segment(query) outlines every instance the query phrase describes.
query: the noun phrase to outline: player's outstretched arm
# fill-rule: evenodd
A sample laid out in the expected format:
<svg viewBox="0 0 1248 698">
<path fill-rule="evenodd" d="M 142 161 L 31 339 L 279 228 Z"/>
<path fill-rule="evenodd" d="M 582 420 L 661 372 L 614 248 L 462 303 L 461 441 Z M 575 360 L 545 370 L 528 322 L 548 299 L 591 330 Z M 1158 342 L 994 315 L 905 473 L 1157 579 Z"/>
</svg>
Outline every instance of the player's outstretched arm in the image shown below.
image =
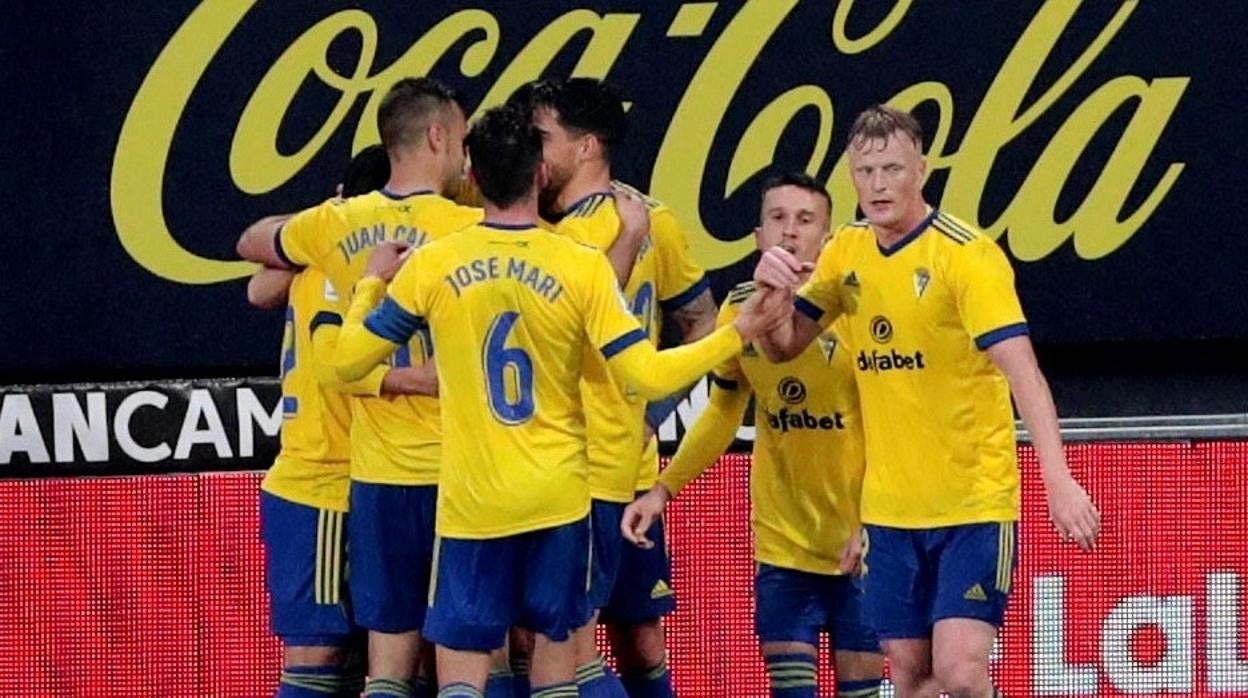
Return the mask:
<svg viewBox="0 0 1248 698">
<path fill-rule="evenodd" d="M 719 364 L 739 354 L 744 344 L 753 341 L 790 311 L 787 299 L 782 293 L 761 292 L 748 299 L 732 323 L 718 329 L 698 342 L 658 352 L 633 320 L 635 329 L 619 339 L 628 342 L 616 347 L 610 345 L 601 348 L 616 379 L 632 387 L 646 399 L 659 399 L 691 383 Z"/>
<path fill-rule="evenodd" d="M 243 233 L 236 244 L 236 252 L 241 258 L 276 269 L 288 269 L 289 265 L 278 253 L 276 243 L 277 234 L 282 226 L 294 214 L 285 214 L 265 217 L 250 225 Z"/>
<path fill-rule="evenodd" d="M 1000 341 L 985 350 L 990 358 L 1006 377 L 1019 412 L 1027 428 L 1039 460 L 1047 496 L 1051 519 L 1064 540 L 1073 540 L 1084 550 L 1092 549 L 1100 530 L 1100 514 L 1088 494 L 1071 475 L 1065 458 L 1056 411 L 1049 387 L 1039 367 L 1029 338 L 1024 335 Z"/>
<path fill-rule="evenodd" d="M 266 310 L 279 308 L 286 304 L 288 296 L 289 287 L 294 277 L 294 272 L 289 270 L 266 267 L 260 267 L 249 280 L 247 290 L 248 303 L 257 308 Z"/>
</svg>

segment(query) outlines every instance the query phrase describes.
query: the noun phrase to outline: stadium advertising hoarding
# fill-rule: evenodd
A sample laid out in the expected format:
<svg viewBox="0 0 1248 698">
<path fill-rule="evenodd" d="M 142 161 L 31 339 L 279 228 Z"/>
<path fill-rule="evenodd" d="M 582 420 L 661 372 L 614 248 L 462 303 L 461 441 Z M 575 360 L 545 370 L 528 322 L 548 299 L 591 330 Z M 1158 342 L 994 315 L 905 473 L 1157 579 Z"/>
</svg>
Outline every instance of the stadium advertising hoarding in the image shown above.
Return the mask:
<svg viewBox="0 0 1248 698">
<path fill-rule="evenodd" d="M 0 596 L 0 694 L 216 695 L 258 696 L 272 692 L 281 653 L 267 626 L 257 502 L 259 473 L 202 474 L 0 482 L 0 586 L 11 591 Z M 1067 447 L 1072 467 L 1106 513 L 1104 533 L 1094 553 L 1081 554 L 1059 541 L 1048 522 L 1034 453 L 1020 448 L 1023 488 L 1020 555 L 1009 613 L 991 665 L 1000 687 L 1009 696 L 1100 696 L 1145 695 L 1224 697 L 1248 695 L 1248 510 L 1231 494 L 1248 488 L 1244 469 L 1248 446 L 1242 443 L 1082 444 Z M 668 624 L 669 663 L 680 696 L 764 696 L 767 683 L 752 626 L 753 565 L 748 500 L 749 457 L 730 454 L 674 502 L 667 519 L 678 607 Z"/>
<path fill-rule="evenodd" d="M 105 3 L 27 4 L 10 31 L 18 50 L 37 59 L 16 87 L 25 109 L 11 111 L 2 139 L 23 167 L 5 172 L 32 205 L 16 207 L 9 257 L 25 261 L 4 275 L 3 322 L 24 331 L 0 340 L 0 364 L 10 382 L 137 376 L 225 375 L 274 367 L 281 322 L 245 308 L 243 279 L 253 267 L 232 259 L 236 234 L 260 215 L 308 206 L 327 196 L 350 153 L 377 140 L 374 117 L 385 88 L 401 77 L 428 73 L 458 87 L 472 113 L 503 100 L 517 85 L 545 73 L 601 76 L 619 85 L 631 104 L 632 134 L 615 162 L 619 177 L 647 188 L 675 209 L 720 295 L 749 271 L 758 184 L 772 166 L 828 176 L 838 221 L 855 216 L 842 141 L 854 113 L 876 100 L 914 109 L 928 127 L 931 199 L 998 238 L 1011 255 L 1036 339 L 1046 344 L 1248 338 L 1248 277 L 1241 272 L 1248 240 L 1238 234 L 1233 209 L 1244 175 L 1225 158 L 1238 151 L 1245 86 L 1235 60 L 1235 28 L 1248 10 L 1239 4 L 1029 2 L 986 14 L 973 3 L 856 2 L 514 3 L 267 3 L 208 0 L 166 3 L 138 12 Z M 1201 51 L 1164 50 L 1180 43 L 1199 44 Z"/>
</svg>

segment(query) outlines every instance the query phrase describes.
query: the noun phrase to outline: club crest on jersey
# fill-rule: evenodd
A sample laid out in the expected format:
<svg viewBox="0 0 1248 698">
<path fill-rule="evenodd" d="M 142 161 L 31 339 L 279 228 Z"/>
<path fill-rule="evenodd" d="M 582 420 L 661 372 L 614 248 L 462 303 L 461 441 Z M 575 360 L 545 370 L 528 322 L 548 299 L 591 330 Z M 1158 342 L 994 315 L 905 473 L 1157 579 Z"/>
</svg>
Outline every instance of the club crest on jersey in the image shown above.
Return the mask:
<svg viewBox="0 0 1248 698">
<path fill-rule="evenodd" d="M 916 295 L 916 299 L 920 299 L 923 295 L 930 282 L 931 276 L 928 269 L 920 267 L 914 270 L 914 287 Z"/>
<path fill-rule="evenodd" d="M 820 335 L 817 339 L 818 346 L 826 362 L 830 363 L 839 342 L 835 336 L 827 335 Z"/>
</svg>

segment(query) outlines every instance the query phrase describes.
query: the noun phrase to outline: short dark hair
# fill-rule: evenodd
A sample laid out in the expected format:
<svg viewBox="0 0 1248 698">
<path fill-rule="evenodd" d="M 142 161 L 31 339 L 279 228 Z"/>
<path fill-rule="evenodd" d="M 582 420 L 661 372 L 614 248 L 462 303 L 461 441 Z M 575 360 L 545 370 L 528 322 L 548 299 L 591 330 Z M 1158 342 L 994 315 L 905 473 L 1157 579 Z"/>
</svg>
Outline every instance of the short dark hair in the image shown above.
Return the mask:
<svg viewBox="0 0 1248 698">
<path fill-rule="evenodd" d="M 779 187 L 791 186 L 817 194 L 825 200 L 830 215 L 832 208 L 832 202 L 825 185 L 814 177 L 804 172 L 798 171 L 792 171 L 768 177 L 763 183 L 760 200 L 765 198 L 768 192 Z"/>
<path fill-rule="evenodd" d="M 558 82 L 545 81 L 536 85 L 527 97 L 532 109 L 547 107 L 553 109 L 561 126 L 577 134 L 593 134 L 603 145 L 604 157 L 609 160 L 610 149 L 624 141 L 627 134 L 628 122 L 621 96 L 615 88 L 600 80 L 593 78 L 577 77 Z"/>
<path fill-rule="evenodd" d="M 535 174 L 542 160 L 542 141 L 540 133 L 533 124 L 531 114 L 511 106 L 504 105 L 490 109 L 474 123 L 465 140 L 470 155 L 472 172 L 484 198 L 498 207 L 506 207 L 524 198 L 532 192 Z"/>
<path fill-rule="evenodd" d="M 342 197 L 356 196 L 380 189 L 386 185 L 390 175 L 390 164 L 385 148 L 379 144 L 374 144 L 363 149 L 352 158 L 342 176 Z"/>
<path fill-rule="evenodd" d="M 507 106 L 512 107 L 523 113 L 530 114 L 539 106 L 554 106 L 554 96 L 561 84 L 557 81 L 550 79 L 539 79 L 525 83 L 515 90 L 508 98 L 506 102 Z"/>
<path fill-rule="evenodd" d="M 848 137 L 848 144 L 852 146 L 864 140 L 873 141 L 885 141 L 893 134 L 900 133 L 909 138 L 920 151 L 923 146 L 923 134 L 921 126 L 915 117 L 908 112 L 884 105 L 876 104 L 865 110 L 857 116 L 851 127 Z"/>
<path fill-rule="evenodd" d="M 415 145 L 420 141 L 431 122 L 452 106 L 462 111 L 457 94 L 450 88 L 436 80 L 424 77 L 402 79 L 393 85 L 382 100 L 377 115 L 377 123 L 381 141 L 387 150 Z"/>
</svg>

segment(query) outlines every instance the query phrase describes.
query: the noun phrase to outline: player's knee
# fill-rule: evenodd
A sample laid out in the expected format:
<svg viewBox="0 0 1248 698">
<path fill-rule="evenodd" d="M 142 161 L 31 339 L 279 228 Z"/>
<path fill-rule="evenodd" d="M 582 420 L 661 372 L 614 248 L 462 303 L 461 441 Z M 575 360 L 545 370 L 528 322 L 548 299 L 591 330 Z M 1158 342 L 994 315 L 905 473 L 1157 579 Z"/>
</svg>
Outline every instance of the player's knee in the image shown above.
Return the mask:
<svg viewBox="0 0 1248 698">
<path fill-rule="evenodd" d="M 938 660 L 934 669 L 936 681 L 951 698 L 981 698 L 991 687 L 987 664 L 976 659 L 961 657 Z"/>
<path fill-rule="evenodd" d="M 347 653 L 344 648 L 329 646 L 306 646 L 302 647 L 285 647 L 283 651 L 283 662 L 285 667 L 300 667 L 327 666 L 342 667 L 346 664 Z"/>
</svg>

